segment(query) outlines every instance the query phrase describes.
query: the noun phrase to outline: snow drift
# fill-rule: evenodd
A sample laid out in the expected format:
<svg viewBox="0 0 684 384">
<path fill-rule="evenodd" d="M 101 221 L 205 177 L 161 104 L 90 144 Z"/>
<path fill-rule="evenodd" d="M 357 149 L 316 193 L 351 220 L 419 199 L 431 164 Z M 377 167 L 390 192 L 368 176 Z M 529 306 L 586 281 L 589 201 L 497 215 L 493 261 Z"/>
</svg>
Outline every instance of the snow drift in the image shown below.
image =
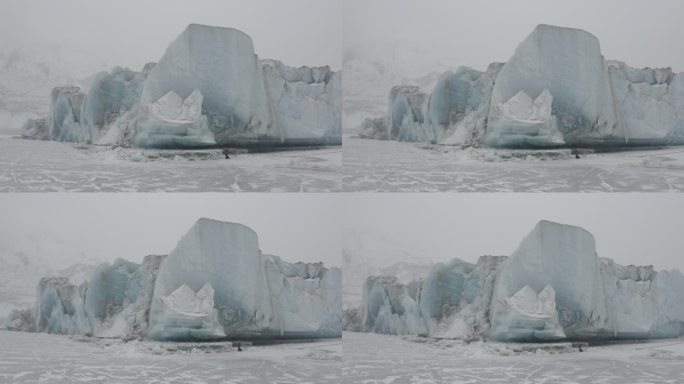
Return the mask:
<svg viewBox="0 0 684 384">
<path fill-rule="evenodd" d="M 23 136 L 55 140 L 110 145 L 135 145 L 141 147 L 186 148 L 214 145 L 251 146 L 323 145 L 341 144 L 341 76 L 327 67 L 311 67 L 292 68 L 274 60 L 262 60 L 255 54 L 251 38 L 243 32 L 234 29 L 191 24 L 168 48 L 157 64 L 150 63 L 140 72 L 119 68 L 98 74 L 87 93 L 77 87 L 61 87 L 53 89 L 47 134 L 38 134 L 35 123 L 27 124 Z"/>
<path fill-rule="evenodd" d="M 608 259 L 597 257 L 593 235 L 581 228 L 541 220 L 510 257 L 483 256 L 474 264 L 455 259 L 450 262 L 435 265 L 426 279 L 404 284 L 389 276 L 374 276 L 366 279 L 359 316 L 346 316 L 347 328 L 379 333 L 404 334 L 467 339 L 482 338 L 503 341 L 542 341 L 566 339 L 624 339 L 678 337 L 684 333 L 684 298 L 679 294 L 684 288 L 684 277 L 678 270 L 657 272 L 651 267 L 621 266 Z"/>
<path fill-rule="evenodd" d="M 493 63 L 485 73 L 462 67 L 454 73 L 446 72 L 429 95 L 416 87 L 402 86 L 393 88 L 389 95 L 389 112 L 384 120 L 368 120 L 361 124 L 361 136 L 382 139 L 464 145 L 485 145 L 496 147 L 611 146 L 684 144 L 684 77 L 669 69 L 636 69 L 618 61 L 606 61 L 602 55 L 598 38 L 582 30 L 540 24 L 517 48 L 510 60 L 506 64 Z"/>
<path fill-rule="evenodd" d="M 205 219 L 200 219 L 181 239 L 175 249 L 167 256 L 147 256 L 141 265 L 120 259 L 98 267 L 88 282 L 75 286 L 66 278 L 47 277 L 41 280 L 37 289 L 37 300 L 34 308 L 12 312 L 6 322 L 7 329 L 120 338 L 143 337 L 159 340 L 205 340 L 229 338 L 273 339 L 341 337 L 341 271 L 336 268 L 327 268 L 321 263 L 288 263 L 275 256 L 264 256 L 259 249 L 256 233 L 244 225 Z"/>
</svg>

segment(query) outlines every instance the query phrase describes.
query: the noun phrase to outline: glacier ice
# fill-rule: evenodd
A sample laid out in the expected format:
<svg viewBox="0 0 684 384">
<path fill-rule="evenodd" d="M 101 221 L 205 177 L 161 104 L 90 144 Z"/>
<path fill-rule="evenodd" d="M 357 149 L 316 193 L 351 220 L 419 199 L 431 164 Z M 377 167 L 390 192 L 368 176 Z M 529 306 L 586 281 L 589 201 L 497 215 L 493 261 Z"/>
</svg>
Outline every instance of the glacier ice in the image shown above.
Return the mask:
<svg viewBox="0 0 684 384">
<path fill-rule="evenodd" d="M 448 72 L 442 76 L 429 96 L 418 88 L 403 86 L 391 90 L 387 118 L 389 131 L 387 135 L 369 135 L 370 120 L 363 123 L 360 129 L 363 137 L 459 145 L 486 145 L 494 147 L 613 146 L 684 144 L 684 78 L 670 69 L 633 68 L 621 62 L 605 60 L 601 53 L 599 41 L 595 36 L 582 30 L 540 24 L 517 48 L 508 62 L 491 64 L 485 73 L 462 67 L 454 73 Z"/>
<path fill-rule="evenodd" d="M 139 72 L 117 67 L 96 76 L 87 94 L 76 87 L 58 87 L 52 92 L 49 139 L 107 145 L 131 145 L 160 148 L 190 148 L 210 145 L 233 146 L 284 146 L 341 145 L 341 75 L 327 67 L 309 67 L 293 68 L 275 60 L 262 60 L 255 54 L 251 38 L 239 30 L 190 24 L 168 47 L 158 63 L 149 63 Z M 178 110 L 179 99 L 185 109 Z"/>
<path fill-rule="evenodd" d="M 155 315 L 155 325 L 148 331 L 151 338 L 179 340 L 190 339 L 208 340 L 224 338 L 226 335 L 218 321 L 218 313 L 214 305 L 215 292 L 211 284 L 205 283 L 197 293 L 185 284 L 181 285 L 167 296 L 160 298 L 159 306 L 161 307 Z"/>
<path fill-rule="evenodd" d="M 559 322 L 554 290 L 551 285 L 547 285 L 539 294 L 526 284 L 517 292 L 511 296 L 499 298 L 496 312 L 493 317 L 492 327 L 490 333 L 490 337 L 497 340 L 514 341 L 541 340 L 551 340 L 564 339 L 566 335 Z"/>
<path fill-rule="evenodd" d="M 104 263 L 95 270 L 88 283 L 84 303 L 89 320 L 90 330 L 84 333 L 100 337 L 127 337 L 144 333 L 147 327 L 148 310 L 154 282 L 159 268 L 165 256 L 148 255 L 143 260 L 142 265 L 121 259 L 115 260 L 112 264 Z"/>
<path fill-rule="evenodd" d="M 202 340 L 230 338 L 275 338 L 280 339 L 341 337 L 341 271 L 337 268 L 327 268 L 321 263 L 290 263 L 271 255 L 261 255 L 256 232 L 243 225 L 200 218 L 181 239 L 169 256 L 148 256 L 139 264 L 121 259 L 100 265 L 87 281 L 77 286 L 63 277 L 46 277 L 39 281 L 35 308 L 13 311 L 5 322 L 8 329 L 115 338 L 147 337 L 158 340 Z"/>
<path fill-rule="evenodd" d="M 341 333 L 341 275 L 338 268 L 324 268 L 322 264 L 288 263 L 274 257 L 264 257 L 258 247 L 257 234 L 246 226 L 201 218 L 182 238 L 161 267 L 155 285 L 150 311 L 150 330 L 160 330 L 150 333 L 150 337 L 160 339 L 174 338 L 172 334 L 165 333 L 158 323 L 165 319 L 162 298 L 167 296 L 183 284 L 194 290 L 199 289 L 208 282 L 215 291 L 214 300 L 219 322 L 228 337 L 274 337 L 278 338 L 339 337 Z"/>
<path fill-rule="evenodd" d="M 625 339 L 679 337 L 684 333 L 684 298 L 679 294 L 684 286 L 684 276 L 677 270 L 656 272 L 652 266 L 622 266 L 609 259 L 597 257 L 594 236 L 582 228 L 542 220 L 530 232 L 511 256 L 481 256 L 475 265 L 458 259 L 435 265 L 425 279 L 403 284 L 392 276 L 370 276 L 364 284 L 362 304 L 355 314 L 351 312 L 344 318 L 346 328 L 380 333 L 420 335 L 462 339 L 483 338 L 502 341 L 543 341 L 567 339 Z"/>
<path fill-rule="evenodd" d="M 167 147 L 171 148 L 209 145 L 216 144 L 208 128 L 207 117 L 201 113 L 203 97 L 199 90 L 195 89 L 185 99 L 181 99 L 174 91 L 170 91 L 153 103 L 143 105 L 139 108 L 136 124 L 135 144 L 140 147 Z"/>
<path fill-rule="evenodd" d="M 82 121 L 83 108 L 86 95 L 77 87 L 57 87 L 52 90 L 51 95 L 51 105 L 50 114 L 48 118 L 49 124 L 49 134 L 54 140 L 61 141 L 67 141 L 86 142 L 90 140 L 90 135 Z"/>
</svg>

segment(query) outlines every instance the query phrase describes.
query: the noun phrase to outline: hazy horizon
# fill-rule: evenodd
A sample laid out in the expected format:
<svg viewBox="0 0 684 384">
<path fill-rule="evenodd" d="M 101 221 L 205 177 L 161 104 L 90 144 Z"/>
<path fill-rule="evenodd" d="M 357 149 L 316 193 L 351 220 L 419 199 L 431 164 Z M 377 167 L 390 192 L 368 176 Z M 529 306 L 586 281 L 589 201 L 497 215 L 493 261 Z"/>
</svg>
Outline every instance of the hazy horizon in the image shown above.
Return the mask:
<svg viewBox="0 0 684 384">
<path fill-rule="evenodd" d="M 570 1 L 520 0 L 512 2 L 499 0 L 463 1 L 434 0 L 427 2 L 411 0 L 346 0 L 344 4 L 344 50 L 362 49 L 368 44 L 377 45 L 379 41 L 400 49 L 419 50 L 434 61 L 456 66 L 464 65 L 479 70 L 485 70 L 489 62 L 507 62 L 520 42 L 539 24 L 546 24 L 583 29 L 595 35 L 600 40 L 602 53 L 606 59 L 623 61 L 634 67 L 671 67 L 676 72 L 684 72 L 684 51 L 678 49 L 680 36 L 684 36 L 684 26 L 679 20 L 684 12 L 684 2 L 673 0 L 655 0 L 647 3 L 639 0 L 605 0 L 598 2 L 587 0 Z M 644 16 L 644 7 L 658 10 L 658 16 Z"/>
<path fill-rule="evenodd" d="M 168 254 L 198 219 L 203 217 L 246 225 L 257 233 L 262 253 L 276 255 L 289 262 L 323 262 L 328 266 L 341 266 L 341 223 L 339 206 L 336 202 L 334 194 L 149 194 L 107 193 L 85 194 L 58 194 L 3 194 L 0 198 L 0 209 L 4 212 L 0 221 L 0 250 L 22 252 L 29 257 L 42 257 L 58 264 L 61 258 L 66 268 L 77 259 L 85 262 L 113 260 L 119 257 L 139 263 L 144 256 L 151 254 Z"/>
<path fill-rule="evenodd" d="M 473 263 L 482 255 L 510 255 L 539 221 L 546 220 L 582 227 L 595 237 L 598 257 L 606 257 L 624 265 L 653 265 L 656 270 L 677 269 L 684 273 L 684 259 L 682 255 L 684 240 L 678 233 L 684 225 L 684 201 L 680 196 L 659 194 L 615 195 L 593 194 L 518 194 L 514 193 L 494 194 L 430 194 L 360 194 L 347 196 L 344 229 L 347 241 L 360 233 L 387 243 L 389 253 L 401 248 L 411 256 L 396 257 L 396 261 L 415 261 L 442 262 L 456 257 Z M 367 258 L 377 254 L 379 245 L 374 243 L 372 253 L 357 255 Z M 354 244 L 345 243 L 345 247 L 364 248 Z"/>
<path fill-rule="evenodd" d="M 251 36 L 256 53 L 263 59 L 277 59 L 291 66 L 330 66 L 337 70 L 341 68 L 342 21 L 341 3 L 335 0 L 290 0 L 286 2 L 275 0 L 232 0 L 228 2 L 217 0 L 199 0 L 191 2 L 182 0 L 151 0 L 147 1 L 121 0 L 114 2 L 96 2 L 85 0 L 52 1 L 48 0 L 7 0 L 3 4 L 0 20 L 0 52 L 29 47 L 60 47 L 68 51 L 83 51 L 110 65 L 117 65 L 139 70 L 148 62 L 157 62 L 169 44 L 190 24 L 195 23 L 239 29 Z M 305 10 L 306 22 L 292 22 L 302 17 L 302 10 Z"/>
</svg>

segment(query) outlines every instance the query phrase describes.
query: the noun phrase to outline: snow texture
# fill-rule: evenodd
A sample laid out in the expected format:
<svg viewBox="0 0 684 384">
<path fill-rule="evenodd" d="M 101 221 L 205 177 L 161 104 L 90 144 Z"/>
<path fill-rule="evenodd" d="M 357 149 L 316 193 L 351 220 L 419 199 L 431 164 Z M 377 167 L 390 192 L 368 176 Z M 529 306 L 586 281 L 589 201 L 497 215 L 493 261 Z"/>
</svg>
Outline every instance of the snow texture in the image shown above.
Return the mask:
<svg viewBox="0 0 684 384">
<path fill-rule="evenodd" d="M 684 372 L 681 366 L 684 356 L 684 343 L 681 339 L 663 340 L 634 343 L 613 343 L 585 347 L 582 353 L 569 342 L 533 343 L 467 342 L 456 340 L 439 340 L 350 332 L 345 332 L 343 336 L 344 362 L 342 366 L 342 374 L 346 381 L 357 383 L 527 383 L 531 384 L 554 383 L 603 383 L 607 384 L 636 383 L 678 383 L 684 381 Z"/>
<path fill-rule="evenodd" d="M 110 72 L 102 72 L 95 77 L 87 95 L 77 87 L 57 87 L 52 92 L 49 139 L 105 145 L 134 145 L 147 148 L 192 148 L 210 145 L 237 146 L 312 146 L 341 144 L 341 76 L 327 67 L 311 67 L 292 68 L 274 60 L 261 60 L 255 54 L 251 38 L 243 32 L 234 29 L 191 24 L 169 46 L 157 64 L 149 63 L 139 72 L 117 67 Z M 26 124 L 23 136 L 35 137 L 33 124 Z"/>
<path fill-rule="evenodd" d="M 295 149 L 284 151 L 248 152 L 231 148 L 230 160 L 226 160 L 221 149 L 150 149 L 96 146 L 35 140 L 22 140 L 0 134 L 0 190 L 4 192 L 53 192 L 57 191 L 90 192 L 319 192 L 336 192 L 341 190 L 342 149 L 329 147 L 317 149 Z"/>
<path fill-rule="evenodd" d="M 455 73 L 447 72 L 439 80 L 430 95 L 413 86 L 394 87 L 390 92 L 387 118 L 389 134 L 368 134 L 371 121 L 364 121 L 360 128 L 363 137 L 459 145 L 484 145 L 511 148 L 536 148 L 562 146 L 625 146 L 679 144 L 684 143 L 684 78 L 669 69 L 635 69 L 621 62 L 604 60 L 597 37 L 583 30 L 545 25 L 539 25 L 517 48 L 508 62 L 491 64 L 485 73 L 461 67 Z"/>
<path fill-rule="evenodd" d="M 256 233 L 244 225 L 201 219 L 180 240 L 175 249 L 167 256 L 147 256 L 140 265 L 120 259 L 110 265 L 106 263 L 97 268 L 89 280 L 77 286 L 64 277 L 46 277 L 39 282 L 35 307 L 31 310 L 16 310 L 7 317 L 6 324 L 7 329 L 126 339 L 145 337 L 158 340 L 176 340 L 180 341 L 230 338 L 275 339 L 308 338 L 332 338 L 341 336 L 341 274 L 338 268 L 325 268 L 322 263 L 288 263 L 275 256 L 263 256 L 260 252 Z"/>
<path fill-rule="evenodd" d="M 343 168 L 342 183 L 344 192 L 594 192 L 671 192 L 684 191 L 684 150 L 678 147 L 650 148 L 626 148 L 622 151 L 595 149 L 579 149 L 580 159 L 576 159 L 571 148 L 536 149 L 479 148 L 472 146 L 464 147 L 392 141 L 369 140 L 345 135 L 343 149 Z M 41 142 L 34 142 L 30 144 L 46 144 Z"/>
<path fill-rule="evenodd" d="M 243 352 L 238 352 L 232 341 L 180 343 L 137 340 L 96 339 L 79 336 L 70 337 L 52 334 L 0 331 L 0 383 L 28 384 L 40 382 L 108 384 L 115 383 L 205 383 L 209 384 L 236 383 L 252 384 L 281 382 L 300 383 L 339 383 L 344 380 L 340 374 L 342 358 L 342 339 L 255 345 L 242 341 Z"/>
<path fill-rule="evenodd" d="M 500 341 L 534 341 L 599 339 L 604 340 L 670 338 L 684 335 L 684 299 L 678 294 L 684 286 L 684 277 L 678 270 L 655 272 L 652 267 L 621 266 L 608 259 L 598 259 L 593 236 L 582 228 L 545 221 L 540 221 L 510 257 L 482 256 L 475 265 L 456 259 L 448 263 L 436 264 L 426 279 L 403 284 L 390 276 L 371 276 L 365 282 L 359 316 L 348 312 L 346 329 L 360 329 L 367 332 L 463 339 L 483 338 Z"/>
</svg>

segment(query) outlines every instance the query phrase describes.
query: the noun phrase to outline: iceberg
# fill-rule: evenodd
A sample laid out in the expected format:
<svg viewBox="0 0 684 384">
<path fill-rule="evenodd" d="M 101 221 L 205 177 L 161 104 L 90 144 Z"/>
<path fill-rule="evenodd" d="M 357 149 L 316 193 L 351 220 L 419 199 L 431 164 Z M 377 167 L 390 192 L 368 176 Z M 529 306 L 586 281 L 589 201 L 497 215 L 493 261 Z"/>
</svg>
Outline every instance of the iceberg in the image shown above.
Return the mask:
<svg viewBox="0 0 684 384">
<path fill-rule="evenodd" d="M 200 218 L 168 256 L 148 256 L 139 264 L 121 259 L 100 265 L 85 283 L 76 286 L 64 277 L 43 277 L 38 286 L 35 308 L 13 311 L 6 321 L 7 329 L 112 338 L 143 338 L 180 341 L 234 338 L 249 339 L 341 338 L 341 271 L 337 268 L 327 268 L 321 263 L 289 263 L 276 256 L 262 254 L 258 246 L 257 233 L 244 225 Z"/>
<path fill-rule="evenodd" d="M 61 141 L 67 141 L 86 142 L 90 140 L 90 134 L 87 130 L 86 126 L 82 124 L 82 120 L 83 108 L 86 95 L 77 87 L 57 87 L 52 90 L 51 95 L 51 105 L 50 114 L 48 118 L 49 134 L 54 140 Z"/>
<path fill-rule="evenodd" d="M 679 293 L 684 287 L 684 277 L 678 270 L 656 272 L 652 266 L 622 266 L 609 259 L 598 257 L 593 236 L 583 228 L 546 221 L 540 221 L 511 256 L 481 256 L 475 265 L 458 259 L 435 265 L 426 279 L 402 284 L 393 276 L 372 276 L 365 281 L 361 307 L 345 313 L 345 329 L 382 333 L 464 339 L 483 339 L 501 341 L 605 340 L 663 338 L 679 337 L 684 334 L 684 300 Z"/>
<path fill-rule="evenodd" d="M 132 145 L 148 148 L 189 148 L 211 146 L 313 146 L 341 144 L 341 75 L 327 67 L 310 67 L 292 68 L 276 60 L 262 60 L 254 52 L 252 40 L 247 34 L 235 29 L 190 24 L 168 47 L 158 63 L 149 63 L 139 72 L 117 67 L 111 71 L 98 74 L 87 93 L 75 87 L 59 87 L 52 91 L 49 139 L 103 145 Z M 24 130 L 29 135 L 32 124 Z"/>
<path fill-rule="evenodd" d="M 517 48 L 508 63 L 492 63 L 484 73 L 463 67 L 443 75 L 429 96 L 417 87 L 398 87 L 403 91 L 391 90 L 387 118 L 390 130 L 388 136 L 367 134 L 371 122 L 364 122 L 360 128 L 363 137 L 446 144 L 516 148 L 577 147 L 684 144 L 684 78 L 670 69 L 636 69 L 618 61 L 605 60 L 601 53 L 599 39 L 584 30 L 539 24 Z"/>
</svg>

